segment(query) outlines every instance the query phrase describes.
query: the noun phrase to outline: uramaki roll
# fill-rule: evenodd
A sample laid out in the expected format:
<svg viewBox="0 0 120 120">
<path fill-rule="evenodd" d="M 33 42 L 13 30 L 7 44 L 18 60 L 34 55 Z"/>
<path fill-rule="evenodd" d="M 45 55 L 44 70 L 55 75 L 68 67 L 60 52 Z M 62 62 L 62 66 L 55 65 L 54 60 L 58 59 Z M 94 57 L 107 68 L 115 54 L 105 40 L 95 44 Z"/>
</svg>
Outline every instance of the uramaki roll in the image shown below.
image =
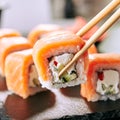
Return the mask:
<svg viewBox="0 0 120 120">
<path fill-rule="evenodd" d="M 87 75 L 87 81 L 85 83 L 81 84 L 81 92 L 80 90 L 81 95 L 87 99 L 89 101 L 108 100 L 106 99 L 115 100 L 120 98 L 120 54 L 108 53 L 100 53 L 98 54 L 93 54 L 89 55 L 89 63 Z"/>
<path fill-rule="evenodd" d="M 6 37 L 10 37 L 21 36 L 21 34 L 16 30 L 8 28 L 1 28 L 0 31 L 0 39 Z"/>
<path fill-rule="evenodd" d="M 60 26 L 55 24 L 40 24 L 37 26 L 29 33 L 28 38 L 29 42 L 33 45 L 34 45 L 36 41 L 40 39 L 41 37 L 47 33 L 59 30 L 60 30 L 64 29 Z"/>
<path fill-rule="evenodd" d="M 5 64 L 5 70 L 6 82 L 8 89 L 9 90 L 25 99 L 26 98 L 37 93 L 38 92 L 45 90 L 46 89 L 41 88 L 40 84 L 38 80 L 38 76 L 35 65 L 34 66 L 32 55 L 32 49 L 29 49 L 25 50 L 14 52 L 10 54 L 6 57 Z"/>
<path fill-rule="evenodd" d="M 43 87 L 45 87 L 49 89 L 56 88 L 66 87 L 69 86 L 73 86 L 77 85 L 86 81 L 86 73 L 88 58 L 86 53 L 79 58 L 60 78 L 58 76 L 59 71 L 72 59 L 76 52 L 78 52 L 85 44 L 85 42 L 78 36 L 70 32 L 66 31 L 58 31 L 56 32 L 50 33 L 50 34 L 38 41 L 36 43 L 33 48 L 33 59 L 37 69 L 39 75 L 39 79 Z"/>
<path fill-rule="evenodd" d="M 2 38 L 0 41 L 0 75 L 4 77 L 5 75 L 4 71 L 5 59 L 7 56 L 9 54 L 16 51 L 27 49 L 33 47 L 31 45 L 26 38 L 22 37 L 11 37 L 7 38 Z"/>
</svg>

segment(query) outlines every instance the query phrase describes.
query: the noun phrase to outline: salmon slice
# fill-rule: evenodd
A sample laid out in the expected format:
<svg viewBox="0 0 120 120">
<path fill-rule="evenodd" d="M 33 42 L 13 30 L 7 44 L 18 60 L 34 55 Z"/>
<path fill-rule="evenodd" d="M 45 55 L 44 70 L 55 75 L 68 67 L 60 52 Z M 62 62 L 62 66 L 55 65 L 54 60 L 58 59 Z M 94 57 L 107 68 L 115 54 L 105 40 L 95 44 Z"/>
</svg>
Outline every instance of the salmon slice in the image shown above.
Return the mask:
<svg viewBox="0 0 120 120">
<path fill-rule="evenodd" d="M 25 99 L 26 98 L 37 93 L 38 92 L 45 90 L 46 89 L 41 88 L 39 81 L 36 79 L 38 79 L 38 75 L 35 71 L 34 73 L 32 67 L 34 65 L 32 55 L 32 49 L 28 49 L 26 50 L 25 50 L 14 52 L 10 54 L 6 57 L 5 64 L 5 68 L 6 82 L 8 89 L 9 90 Z M 33 75 L 32 76 L 29 74 L 33 73 Z M 33 82 L 33 84 L 30 83 Z M 30 81 L 31 80 L 33 81 Z M 37 81 L 34 81 L 35 80 Z"/>
<path fill-rule="evenodd" d="M 5 59 L 7 56 L 9 54 L 16 51 L 27 49 L 33 47 L 31 45 L 26 38 L 22 37 L 11 37 L 7 38 L 2 38 L 0 41 L 0 75 L 4 77 L 5 76 L 4 69 Z"/>
<path fill-rule="evenodd" d="M 72 31 L 73 33 L 77 33 L 82 27 L 86 25 L 86 21 L 83 17 L 77 16 L 74 21 L 73 25 L 70 25 L 66 27 L 66 29 Z"/>
<path fill-rule="evenodd" d="M 87 23 L 86 19 L 82 18 L 84 17 L 78 16 L 75 18 L 75 21 L 73 25 L 66 27 L 67 30 L 71 31 L 76 34 L 79 30 L 83 28 Z M 97 25 L 92 28 L 84 35 L 81 37 L 85 40 L 88 40 L 99 28 Z M 101 41 L 105 39 L 106 35 L 106 33 L 104 33 L 100 38 L 99 37 L 97 41 Z"/>
<path fill-rule="evenodd" d="M 82 48 L 85 44 L 85 43 L 81 38 L 70 32 L 66 31 L 56 31 L 58 32 L 53 32 L 49 34 L 47 34 L 47 36 L 43 38 L 39 41 L 37 41 L 33 48 L 33 59 L 37 69 L 39 75 L 39 79 L 41 83 L 43 86 L 49 88 L 47 89 L 55 88 L 53 87 L 57 88 L 69 86 L 73 86 L 85 81 L 86 79 L 85 72 L 87 68 L 88 57 L 87 56 L 87 51 L 79 60 L 78 59 L 74 65 L 75 69 L 72 72 L 76 74 L 70 75 L 69 76 L 66 72 L 66 76 L 64 76 L 64 80 L 62 82 L 62 80 L 60 81 L 58 76 L 55 77 L 53 74 L 55 74 L 57 75 L 60 69 L 65 65 L 68 59 L 72 59 L 70 57 L 72 56 Z M 70 80 L 71 76 L 73 78 L 77 74 L 81 74 L 81 75 L 80 79 L 78 76 L 75 80 Z M 57 63 L 59 68 L 58 68 L 52 68 L 56 66 L 57 67 Z M 56 69 L 57 72 L 55 73 L 54 69 L 55 70 Z M 56 58 L 58 61 L 58 62 L 55 60 Z M 70 68 L 71 70 L 74 68 Z M 66 71 L 69 72 L 71 71 Z"/>
<path fill-rule="evenodd" d="M 21 36 L 21 34 L 16 30 L 8 28 L 4 28 L 0 29 L 0 39 L 6 37 L 12 37 L 17 36 Z"/>
<path fill-rule="evenodd" d="M 41 24 L 37 25 L 30 33 L 29 32 L 28 39 L 32 45 L 34 45 L 36 41 L 40 39 L 41 37 L 47 33 L 60 30 L 64 29 L 60 26 L 55 24 Z"/>
<path fill-rule="evenodd" d="M 81 89 L 80 91 L 81 95 L 89 101 L 107 100 L 108 99 L 115 100 L 119 98 L 120 98 L 119 83 L 116 82 L 119 81 L 120 71 L 120 54 L 108 53 L 100 53 L 98 54 L 90 54 L 89 57 L 89 62 L 87 74 L 87 81 L 85 83 L 81 84 Z M 115 84 L 116 88 L 111 88 L 113 87 L 113 83 Z M 100 89 L 102 88 L 103 90 Z M 117 77 L 118 75 L 118 79 Z M 117 83 L 114 83 L 115 82 Z"/>
</svg>

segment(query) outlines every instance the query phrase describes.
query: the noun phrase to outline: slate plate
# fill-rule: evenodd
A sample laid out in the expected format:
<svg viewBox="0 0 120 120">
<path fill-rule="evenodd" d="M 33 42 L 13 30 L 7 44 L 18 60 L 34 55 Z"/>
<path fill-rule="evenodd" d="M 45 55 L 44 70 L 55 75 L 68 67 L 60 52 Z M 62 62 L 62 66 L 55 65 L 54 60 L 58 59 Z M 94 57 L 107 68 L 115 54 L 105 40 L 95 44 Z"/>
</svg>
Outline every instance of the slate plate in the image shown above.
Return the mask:
<svg viewBox="0 0 120 120">
<path fill-rule="evenodd" d="M 79 93 L 80 89 L 80 86 L 70 87 L 52 91 L 45 91 L 37 94 L 26 99 L 25 100 L 18 96 L 14 94 L 10 94 L 7 90 L 5 80 L 0 79 L 0 114 L 1 120 L 7 120 L 11 119 L 18 120 L 27 120 L 25 119 L 34 120 L 55 120 L 55 119 L 59 120 L 63 119 L 70 120 L 74 120 L 78 119 L 85 120 L 104 120 L 106 117 L 106 119 L 119 118 L 120 116 L 120 100 L 114 101 L 108 101 L 88 102 L 83 98 L 81 97 Z"/>
</svg>

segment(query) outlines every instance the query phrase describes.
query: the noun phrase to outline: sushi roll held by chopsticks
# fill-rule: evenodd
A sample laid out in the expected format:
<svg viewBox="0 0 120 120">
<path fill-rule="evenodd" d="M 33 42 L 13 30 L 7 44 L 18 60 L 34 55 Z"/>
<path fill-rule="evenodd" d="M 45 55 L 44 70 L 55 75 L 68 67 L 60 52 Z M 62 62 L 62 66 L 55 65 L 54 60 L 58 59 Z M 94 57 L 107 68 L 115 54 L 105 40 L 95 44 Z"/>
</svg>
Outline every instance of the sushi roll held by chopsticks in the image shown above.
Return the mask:
<svg viewBox="0 0 120 120">
<path fill-rule="evenodd" d="M 49 89 L 56 88 L 60 88 L 69 86 L 73 86 L 77 85 L 86 81 L 86 72 L 88 59 L 87 54 L 87 52 L 80 57 L 64 74 L 59 77 L 59 71 L 72 59 L 76 52 L 77 52 L 84 46 L 85 42 L 78 36 L 70 32 L 66 31 L 56 31 L 58 32 L 54 32 L 47 34 L 47 36 L 37 41 L 33 48 L 33 59 L 37 69 L 39 76 L 39 80 L 43 87 L 45 87 Z"/>
</svg>

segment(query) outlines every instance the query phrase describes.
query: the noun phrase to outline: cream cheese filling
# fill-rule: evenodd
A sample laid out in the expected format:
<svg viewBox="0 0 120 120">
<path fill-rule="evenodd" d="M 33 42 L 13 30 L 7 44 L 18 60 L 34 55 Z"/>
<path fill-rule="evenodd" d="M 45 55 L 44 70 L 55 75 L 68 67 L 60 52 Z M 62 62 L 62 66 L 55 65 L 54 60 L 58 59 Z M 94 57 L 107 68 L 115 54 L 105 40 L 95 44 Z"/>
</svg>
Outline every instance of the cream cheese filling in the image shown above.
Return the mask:
<svg viewBox="0 0 120 120">
<path fill-rule="evenodd" d="M 103 70 L 102 73 L 103 71 L 102 75 L 103 73 L 102 78 L 100 78 L 98 77 L 96 89 L 97 92 L 102 95 L 114 95 L 118 93 L 119 91 L 119 87 L 118 89 L 119 85 L 118 87 L 119 83 L 119 78 L 120 80 L 119 73 L 117 71 L 113 70 Z"/>
<path fill-rule="evenodd" d="M 49 64 L 50 68 L 52 72 L 53 78 L 54 79 L 53 84 L 58 84 L 68 82 L 73 80 L 77 78 L 77 72 L 75 66 L 75 62 L 66 72 L 66 73 L 61 76 L 61 77 L 60 79 L 58 75 L 60 71 L 73 57 L 73 54 L 66 53 L 58 56 L 53 57 Z"/>
</svg>

